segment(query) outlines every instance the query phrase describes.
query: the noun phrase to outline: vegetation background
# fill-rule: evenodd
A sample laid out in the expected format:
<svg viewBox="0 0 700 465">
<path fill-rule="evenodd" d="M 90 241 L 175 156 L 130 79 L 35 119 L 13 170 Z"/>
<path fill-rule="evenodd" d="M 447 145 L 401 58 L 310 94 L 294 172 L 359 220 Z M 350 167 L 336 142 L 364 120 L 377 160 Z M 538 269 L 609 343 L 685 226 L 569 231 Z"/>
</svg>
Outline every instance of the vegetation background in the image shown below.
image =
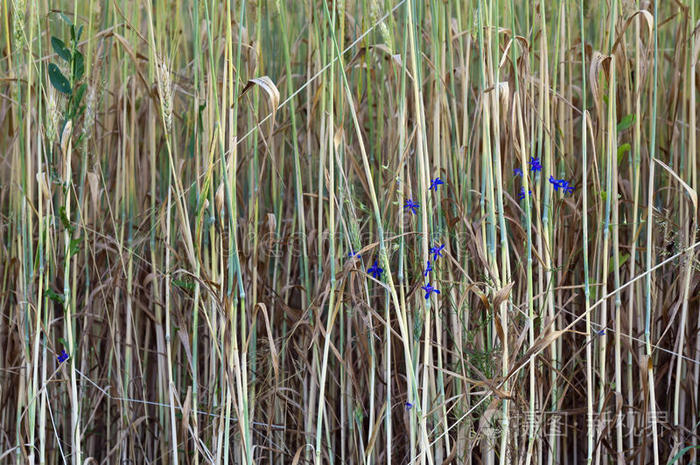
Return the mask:
<svg viewBox="0 0 700 465">
<path fill-rule="evenodd" d="M 565 0 L 553 3 L 530 0 L 302 0 L 294 1 L 170 0 L 2 0 L 0 12 L 0 462 L 17 464 L 164 463 L 462 464 L 697 463 L 700 371 L 700 265 L 698 261 L 698 181 L 699 3 L 694 0 Z"/>
</svg>

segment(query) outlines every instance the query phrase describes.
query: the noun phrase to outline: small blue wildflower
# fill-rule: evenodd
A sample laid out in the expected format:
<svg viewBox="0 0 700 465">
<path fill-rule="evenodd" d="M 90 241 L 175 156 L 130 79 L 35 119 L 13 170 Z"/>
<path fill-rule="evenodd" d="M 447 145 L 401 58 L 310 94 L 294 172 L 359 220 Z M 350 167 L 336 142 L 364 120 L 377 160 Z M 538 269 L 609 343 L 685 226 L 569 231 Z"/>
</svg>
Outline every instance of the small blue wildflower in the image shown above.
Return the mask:
<svg viewBox="0 0 700 465">
<path fill-rule="evenodd" d="M 438 257 L 442 257 L 443 256 L 441 252 L 444 249 L 445 245 L 441 244 L 442 245 L 431 247 L 430 249 L 430 253 L 433 254 L 433 261 L 437 260 Z"/>
<path fill-rule="evenodd" d="M 531 157 L 530 158 L 530 167 L 533 172 L 540 172 L 542 167 L 541 166 L 539 158 Z"/>
<path fill-rule="evenodd" d="M 408 209 L 411 213 L 416 214 L 418 209 L 420 205 L 419 204 L 412 201 L 412 199 L 409 199 L 405 201 L 404 209 Z"/>
<path fill-rule="evenodd" d="M 433 179 L 429 188 L 429 190 L 433 190 L 434 189 L 437 193 L 438 187 L 439 185 L 446 184 L 438 177 L 434 179 Z"/>
<path fill-rule="evenodd" d="M 378 264 L 376 260 L 375 259 L 373 266 L 367 271 L 371 274 L 372 274 L 375 279 L 377 279 L 380 277 L 384 270 L 378 266 Z"/>
<path fill-rule="evenodd" d="M 605 335 L 605 329 L 603 329 L 599 331 L 598 330 L 597 335 L 602 336 L 600 335 Z"/>
<path fill-rule="evenodd" d="M 427 301 L 432 293 L 440 294 L 440 290 L 433 288 L 429 283 L 425 286 L 420 287 L 426 292 L 425 297 Z"/>
<path fill-rule="evenodd" d="M 412 409 L 413 405 L 412 403 L 408 402 L 407 403 L 406 401 L 405 406 L 406 411 L 408 411 Z"/>
<path fill-rule="evenodd" d="M 359 252 L 355 253 L 352 252 L 352 249 L 349 253 L 348 251 L 348 258 L 353 259 L 360 259 L 361 257 Z"/>
<path fill-rule="evenodd" d="M 558 191 L 559 188 L 562 188 L 565 194 L 570 194 L 574 192 L 574 187 L 568 183 L 565 179 L 561 179 L 557 180 L 550 175 L 549 181 L 553 186 L 555 191 Z"/>
<path fill-rule="evenodd" d="M 565 194 L 573 194 L 573 193 L 575 189 L 573 186 L 568 183 L 568 181 L 562 179 L 559 184 L 563 189 Z"/>
<path fill-rule="evenodd" d="M 555 191 L 558 191 L 559 187 L 562 187 L 561 184 L 562 181 L 566 182 L 562 179 L 563 180 L 558 180 L 554 178 L 550 174 L 549 182 L 552 184 Z"/>
<path fill-rule="evenodd" d="M 61 353 L 62 354 L 59 354 L 57 358 L 59 363 L 63 363 L 65 361 L 69 358 L 68 354 L 64 351 L 66 350 L 64 348 Z"/>
<path fill-rule="evenodd" d="M 519 200 L 523 200 L 525 197 L 525 192 L 524 187 L 521 187 L 521 190 L 519 196 Z M 531 190 L 528 190 L 528 195 L 531 195 Z"/>
<path fill-rule="evenodd" d="M 521 168 L 515 168 L 513 171 L 515 176 L 517 177 L 518 176 L 522 177 L 523 176 L 523 172 Z"/>
<path fill-rule="evenodd" d="M 427 267 L 424 273 L 424 277 L 427 277 L 428 273 L 434 270 L 431 265 L 430 260 L 427 261 L 427 262 Z"/>
</svg>

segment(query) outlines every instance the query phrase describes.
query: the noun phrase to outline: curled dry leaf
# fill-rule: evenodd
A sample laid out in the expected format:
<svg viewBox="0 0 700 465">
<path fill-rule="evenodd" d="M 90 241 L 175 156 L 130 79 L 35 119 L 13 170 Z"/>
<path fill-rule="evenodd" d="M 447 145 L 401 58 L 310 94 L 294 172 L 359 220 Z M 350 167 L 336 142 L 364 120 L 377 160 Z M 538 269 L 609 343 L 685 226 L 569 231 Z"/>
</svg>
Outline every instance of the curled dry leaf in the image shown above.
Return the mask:
<svg viewBox="0 0 700 465">
<path fill-rule="evenodd" d="M 528 363 L 530 359 L 535 357 L 543 350 L 562 335 L 566 332 L 562 330 L 552 330 L 538 337 L 527 351 L 511 368 L 506 380 L 508 379 L 520 370 L 524 365 Z"/>
<path fill-rule="evenodd" d="M 44 199 L 48 199 L 50 196 L 48 185 L 47 177 L 45 172 L 39 172 L 36 174 L 36 178 L 38 185 L 39 183 L 41 193 Z"/>
<path fill-rule="evenodd" d="M 224 182 L 222 181 L 219 185 L 216 192 L 215 197 L 215 202 L 216 212 L 218 213 L 222 212 L 223 208 L 224 194 Z"/>
<path fill-rule="evenodd" d="M 621 41 L 624 37 L 627 29 L 630 25 L 636 16 L 641 15 L 645 21 L 647 25 L 648 35 L 647 37 L 651 38 L 652 36 L 654 21 L 653 15 L 649 11 L 643 10 L 638 10 L 629 17 L 620 31 L 617 38 L 615 43 L 612 48 L 613 52 L 614 52 Z"/>
<path fill-rule="evenodd" d="M 597 113 L 600 114 L 602 107 L 602 98 L 598 83 L 598 79 L 601 68 L 603 68 L 607 74 L 609 70 L 609 65 L 611 57 L 607 55 L 604 55 L 597 51 L 594 50 L 589 72 L 589 80 Z M 605 77 L 609 79 L 609 75 Z"/>
<path fill-rule="evenodd" d="M 654 158 L 654 161 L 668 171 L 682 186 L 688 194 L 692 202 L 694 211 L 696 217 L 698 208 L 697 192 L 686 183 L 681 177 L 677 175 L 673 169 L 663 162 L 656 158 Z"/>
<path fill-rule="evenodd" d="M 249 79 L 241 93 L 241 97 L 256 84 L 258 86 L 264 90 L 268 97 L 272 112 L 272 121 L 274 122 L 277 109 L 280 103 L 280 92 L 272 80 L 267 76 L 265 76 Z"/>
<path fill-rule="evenodd" d="M 376 49 L 382 52 L 387 55 L 390 59 L 392 61 L 398 66 L 398 69 L 403 69 L 404 66 L 402 58 L 400 54 L 394 54 L 390 48 L 384 44 L 376 44 L 369 47 L 372 49 Z M 409 80 L 413 80 L 413 78 L 409 71 L 405 71 Z"/>
<path fill-rule="evenodd" d="M 510 293 L 514 285 L 514 282 L 510 282 L 502 288 L 495 293 L 493 299 L 493 306 L 494 310 L 498 308 L 503 302 L 507 300 Z"/>
<path fill-rule="evenodd" d="M 93 172 L 89 172 L 87 175 L 88 183 L 90 191 L 91 199 L 91 204 L 94 212 L 98 212 L 99 202 L 99 179 L 97 174 Z"/>
<path fill-rule="evenodd" d="M 60 139 L 61 143 L 61 149 L 63 154 L 65 155 L 67 154 L 72 130 L 72 121 L 68 120 L 65 125 Z"/>
</svg>

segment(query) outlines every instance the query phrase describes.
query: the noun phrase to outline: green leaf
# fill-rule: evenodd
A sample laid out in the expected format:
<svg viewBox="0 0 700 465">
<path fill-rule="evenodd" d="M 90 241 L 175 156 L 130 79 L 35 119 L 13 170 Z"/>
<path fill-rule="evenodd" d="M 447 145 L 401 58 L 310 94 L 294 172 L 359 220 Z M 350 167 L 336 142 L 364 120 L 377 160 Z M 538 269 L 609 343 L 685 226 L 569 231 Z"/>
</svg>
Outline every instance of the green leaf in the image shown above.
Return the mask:
<svg viewBox="0 0 700 465">
<path fill-rule="evenodd" d="M 630 257 L 630 255 L 628 254 L 623 254 L 620 258 L 619 263 L 619 267 L 622 267 Z M 611 260 L 609 263 L 608 272 L 608 274 L 612 272 L 614 269 L 614 261 Z"/>
<path fill-rule="evenodd" d="M 191 280 L 178 279 L 174 279 L 172 283 L 184 289 L 190 290 L 194 290 L 195 286 L 194 282 L 190 281 Z"/>
<path fill-rule="evenodd" d="M 81 35 L 83 31 L 83 25 L 81 25 L 78 29 L 76 34 L 76 38 L 75 40 L 76 42 L 80 40 Z"/>
<path fill-rule="evenodd" d="M 358 423 L 361 422 L 364 418 L 364 414 L 361 407 L 359 405 L 355 408 L 354 412 L 355 418 Z"/>
<path fill-rule="evenodd" d="M 46 290 L 46 296 L 47 296 L 53 301 L 60 304 L 63 304 L 65 300 L 64 296 L 61 294 L 56 293 L 56 292 L 49 288 L 49 289 Z"/>
<path fill-rule="evenodd" d="M 76 50 L 72 64 L 73 80 L 75 82 L 79 81 L 82 77 L 84 73 L 84 57 L 82 53 Z"/>
<path fill-rule="evenodd" d="M 414 321 L 414 340 L 419 342 L 422 334 L 423 326 L 423 320 L 422 313 L 418 312 Z"/>
<path fill-rule="evenodd" d="M 673 464 L 677 461 L 687 452 L 693 449 L 698 448 L 700 449 L 700 446 L 687 446 L 679 451 L 671 460 L 668 465 L 672 465 Z"/>
<path fill-rule="evenodd" d="M 61 72 L 57 65 L 52 62 L 49 66 L 49 76 L 51 83 L 58 91 L 68 95 L 72 94 L 71 93 L 71 87 L 69 82 L 66 78 Z"/>
<path fill-rule="evenodd" d="M 67 115 L 67 119 L 74 119 L 82 113 L 84 106 L 80 106 L 81 101 L 83 98 L 87 88 L 87 84 L 83 83 L 74 93 L 70 103 L 69 108 Z"/>
<path fill-rule="evenodd" d="M 59 13 L 61 17 L 69 26 L 73 26 L 73 24 L 72 20 L 63 13 Z"/>
<path fill-rule="evenodd" d="M 71 61 L 71 53 L 67 48 L 62 40 L 56 37 L 52 37 L 51 40 L 52 47 L 54 51 L 58 56 L 66 61 Z"/>
<path fill-rule="evenodd" d="M 74 228 L 72 224 L 70 222 L 67 216 L 65 206 L 61 206 L 60 208 L 59 206 L 59 215 L 62 223 L 64 227 L 65 228 L 71 233 L 73 233 Z"/>
<path fill-rule="evenodd" d="M 630 114 L 625 116 L 624 116 L 620 122 L 618 123 L 617 128 L 618 133 L 623 131 L 631 127 L 635 120 L 635 116 L 634 114 Z"/>
<path fill-rule="evenodd" d="M 81 133 L 76 140 L 74 145 L 77 146 L 79 146 L 85 135 L 85 133 L 82 133 L 81 131 Z M 78 113 L 82 113 L 82 110 L 85 108 L 83 107 L 82 106 Z"/>
<path fill-rule="evenodd" d="M 74 104 L 79 105 L 82 99 L 87 88 L 87 84 L 83 83 L 78 88 L 75 94 L 74 99 Z"/>
<path fill-rule="evenodd" d="M 71 257 L 75 255 L 79 250 L 81 242 L 83 241 L 83 237 L 82 236 L 77 238 L 71 239 L 69 246 L 69 257 Z"/>
<path fill-rule="evenodd" d="M 627 151 L 630 151 L 631 147 L 629 143 L 625 143 L 621 145 L 620 145 L 617 150 L 617 162 L 619 166 L 621 162 L 624 155 Z"/>
</svg>

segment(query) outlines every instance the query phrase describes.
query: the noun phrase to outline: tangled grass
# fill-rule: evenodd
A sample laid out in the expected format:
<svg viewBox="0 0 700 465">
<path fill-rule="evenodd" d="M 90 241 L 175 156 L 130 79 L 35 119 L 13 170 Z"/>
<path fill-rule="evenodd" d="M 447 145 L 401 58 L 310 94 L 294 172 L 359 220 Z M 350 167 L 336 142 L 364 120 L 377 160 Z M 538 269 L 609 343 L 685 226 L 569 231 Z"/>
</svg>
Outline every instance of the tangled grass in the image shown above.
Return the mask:
<svg viewBox="0 0 700 465">
<path fill-rule="evenodd" d="M 127 463 L 458 464 L 697 463 L 700 416 L 700 264 L 698 260 L 698 111 L 700 35 L 697 1 L 602 0 L 548 2 L 504 0 L 102 1 L 4 0 L 0 12 L 0 463 Z"/>
</svg>

